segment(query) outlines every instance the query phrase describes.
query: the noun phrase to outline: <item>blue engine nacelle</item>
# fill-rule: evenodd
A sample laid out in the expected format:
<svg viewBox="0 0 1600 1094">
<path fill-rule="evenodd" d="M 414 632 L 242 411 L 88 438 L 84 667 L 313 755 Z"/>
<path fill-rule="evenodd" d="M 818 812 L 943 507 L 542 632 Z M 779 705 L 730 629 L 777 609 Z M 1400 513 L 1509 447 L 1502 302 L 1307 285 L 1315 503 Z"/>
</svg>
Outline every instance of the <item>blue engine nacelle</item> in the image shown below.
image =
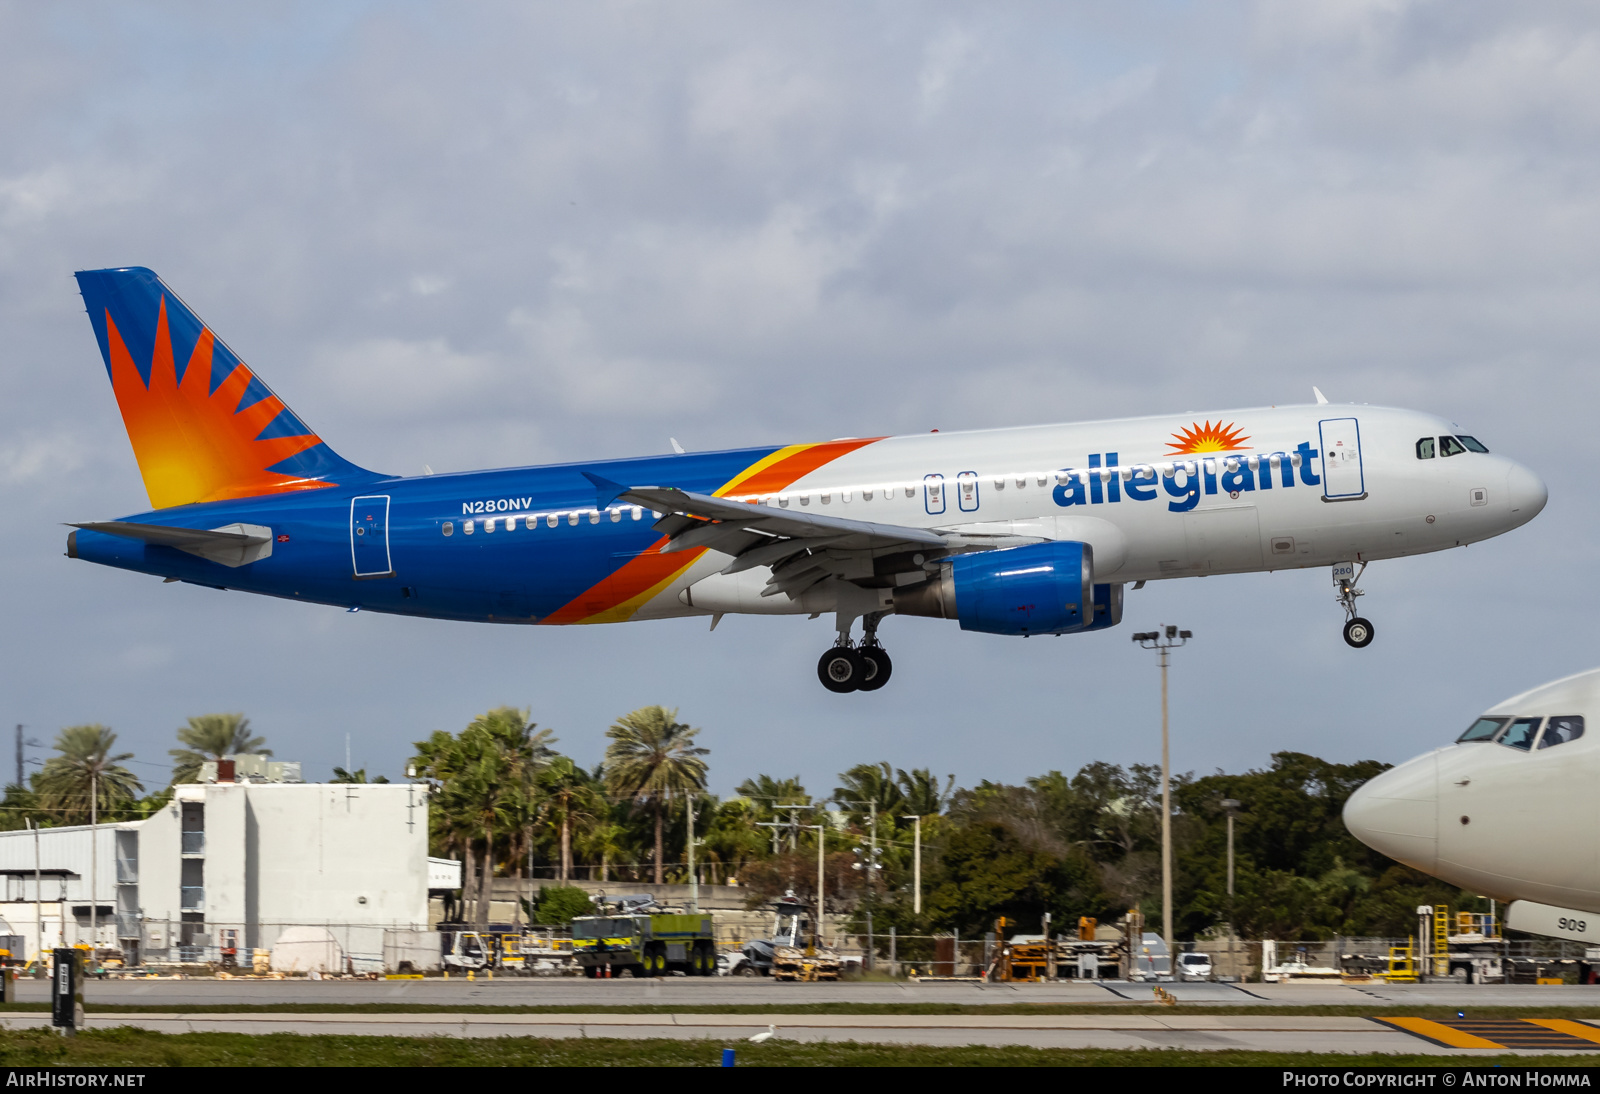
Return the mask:
<svg viewBox="0 0 1600 1094">
<path fill-rule="evenodd" d="M 895 590 L 894 603 L 896 613 L 957 619 L 963 629 L 1008 635 L 1065 634 L 1114 626 L 1121 621 L 1122 585 L 1093 584 L 1093 550 L 1087 543 L 1066 541 L 958 555 L 942 565 L 938 576 L 927 582 Z"/>
</svg>

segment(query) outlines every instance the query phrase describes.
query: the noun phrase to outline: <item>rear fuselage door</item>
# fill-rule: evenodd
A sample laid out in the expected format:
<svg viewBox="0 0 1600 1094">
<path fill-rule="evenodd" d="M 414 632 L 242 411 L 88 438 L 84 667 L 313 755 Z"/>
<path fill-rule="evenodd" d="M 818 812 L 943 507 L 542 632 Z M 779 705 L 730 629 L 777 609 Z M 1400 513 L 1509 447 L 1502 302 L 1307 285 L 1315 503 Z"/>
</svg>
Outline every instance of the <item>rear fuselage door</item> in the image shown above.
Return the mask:
<svg viewBox="0 0 1600 1094">
<path fill-rule="evenodd" d="M 1359 424 L 1356 418 L 1322 420 L 1320 427 L 1324 496 L 1330 499 L 1357 499 L 1366 495 L 1360 447 Z"/>
<path fill-rule="evenodd" d="M 355 497 L 351 502 L 350 525 L 351 545 L 354 576 L 358 578 L 384 577 L 393 573 L 388 540 L 389 495 Z"/>
</svg>

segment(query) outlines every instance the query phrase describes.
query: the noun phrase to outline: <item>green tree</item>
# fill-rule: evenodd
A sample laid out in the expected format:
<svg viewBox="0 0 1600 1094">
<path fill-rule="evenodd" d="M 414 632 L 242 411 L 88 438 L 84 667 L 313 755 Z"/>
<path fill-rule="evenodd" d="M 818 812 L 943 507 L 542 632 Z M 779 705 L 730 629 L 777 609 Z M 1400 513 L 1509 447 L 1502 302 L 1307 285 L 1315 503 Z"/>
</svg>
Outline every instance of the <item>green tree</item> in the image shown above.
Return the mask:
<svg viewBox="0 0 1600 1094">
<path fill-rule="evenodd" d="M 557 756 L 539 772 L 538 781 L 542 797 L 542 813 L 559 826 L 559 881 L 566 882 L 571 876 L 573 864 L 572 835 L 575 830 L 583 831 L 602 821 L 609 813 L 609 804 L 600 788 L 588 773 L 566 756 Z M 541 903 L 544 893 L 552 891 L 550 886 L 541 891 Z"/>
<path fill-rule="evenodd" d="M 914 769 L 908 773 L 901 769 L 896 769 L 896 783 L 903 797 L 900 810 L 902 814 L 926 817 L 942 814 L 953 795 L 955 775 L 948 775 L 944 789 L 940 789 L 937 778 L 932 775 L 930 769 Z"/>
<path fill-rule="evenodd" d="M 530 909 L 530 922 L 535 924 L 568 926 L 575 917 L 594 914 L 595 908 L 592 897 L 584 890 L 574 886 L 546 886 L 540 889 L 538 902 Z"/>
<path fill-rule="evenodd" d="M 759 815 L 758 820 L 770 820 L 776 813 L 773 807 L 779 804 L 811 804 L 811 798 L 798 776 L 780 779 L 764 774 L 743 780 L 736 788 L 736 794 L 750 801 Z"/>
<path fill-rule="evenodd" d="M 64 824 L 89 823 L 134 801 L 142 787 L 138 779 L 120 764 L 134 755 L 130 752 L 112 755 L 117 735 L 107 727 L 97 723 L 64 728 L 58 735 L 54 747 L 59 754 L 46 761 L 35 782 L 41 807 L 56 814 Z"/>
<path fill-rule="evenodd" d="M 221 759 L 228 755 L 251 754 L 272 755 L 272 751 L 263 747 L 266 738 L 251 735 L 249 720 L 241 713 L 214 713 L 187 718 L 187 725 L 175 731 L 179 742 L 187 747 L 168 751 L 174 760 L 172 779 L 173 784 L 197 782 L 202 763 Z"/>
<path fill-rule="evenodd" d="M 899 814 L 906 812 L 904 792 L 895 779 L 894 770 L 887 761 L 875 764 L 865 763 L 856 765 L 838 776 L 841 784 L 832 791 L 832 800 L 843 806 L 852 823 L 862 827 L 871 813 L 868 805 L 875 802 L 878 819 L 894 825 Z"/>
<path fill-rule="evenodd" d="M 704 790 L 707 766 L 703 758 L 710 750 L 693 745 L 699 730 L 676 721 L 677 711 L 649 705 L 619 718 L 606 732 L 612 743 L 607 748 L 604 768 L 609 789 L 618 797 L 630 798 L 649 809 L 654 818 L 654 883 L 663 884 L 664 849 L 663 834 L 665 811 L 670 797 Z"/>
<path fill-rule="evenodd" d="M 528 720 L 529 711 L 502 706 L 477 717 L 457 737 L 440 730 L 416 745 L 417 752 L 412 762 L 433 784 L 433 806 L 429 815 L 436 832 L 463 848 L 466 869 L 464 901 L 473 902 L 473 877 L 477 877 L 474 922 L 488 922 L 497 837 L 509 830 L 514 834 L 523 829 L 538 769 L 552 757 L 553 735 Z M 484 850 L 480 860 L 474 853 L 480 839 Z M 520 877 L 520 856 L 516 856 Z"/>
</svg>

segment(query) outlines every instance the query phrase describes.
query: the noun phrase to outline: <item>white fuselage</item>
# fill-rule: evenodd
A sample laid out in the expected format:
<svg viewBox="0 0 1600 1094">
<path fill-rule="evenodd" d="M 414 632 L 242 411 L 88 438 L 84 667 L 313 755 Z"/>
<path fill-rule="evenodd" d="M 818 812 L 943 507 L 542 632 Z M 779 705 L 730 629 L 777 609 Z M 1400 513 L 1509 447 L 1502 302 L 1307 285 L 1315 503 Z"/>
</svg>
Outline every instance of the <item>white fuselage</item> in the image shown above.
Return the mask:
<svg viewBox="0 0 1600 1094">
<path fill-rule="evenodd" d="M 1406 762 L 1365 783 L 1347 801 L 1344 820 L 1352 834 L 1381 853 L 1469 891 L 1515 904 L 1507 924 L 1517 929 L 1600 942 L 1600 800 L 1594 789 L 1600 782 L 1600 670 L 1593 670 L 1528 691 L 1490 709 L 1474 724 L 1478 739 L 1460 741 Z"/>
<path fill-rule="evenodd" d="M 777 494 L 753 495 L 742 500 L 877 523 L 934 529 L 993 546 L 1040 540 L 1078 540 L 1093 546 L 1095 582 L 1125 583 L 1177 577 L 1323 566 L 1432 552 L 1491 538 L 1533 519 L 1547 500 L 1545 485 L 1534 473 L 1500 454 L 1466 451 L 1419 458 L 1418 440 L 1458 434 L 1459 429 L 1433 414 L 1368 406 L 1312 405 L 884 438 L 830 462 Z M 638 617 L 726 611 L 767 613 L 829 610 L 814 597 L 760 596 L 765 573 L 718 574 L 730 558 L 712 551 L 641 609 Z"/>
</svg>

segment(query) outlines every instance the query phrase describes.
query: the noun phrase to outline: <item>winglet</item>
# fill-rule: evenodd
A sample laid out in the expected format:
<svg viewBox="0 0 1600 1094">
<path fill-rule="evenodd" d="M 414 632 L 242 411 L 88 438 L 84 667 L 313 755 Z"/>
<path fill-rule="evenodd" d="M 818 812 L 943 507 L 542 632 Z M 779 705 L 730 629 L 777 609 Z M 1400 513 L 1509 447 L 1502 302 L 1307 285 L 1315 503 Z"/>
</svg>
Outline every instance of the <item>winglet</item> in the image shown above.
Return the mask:
<svg viewBox="0 0 1600 1094">
<path fill-rule="evenodd" d="M 1316 399 L 1317 405 L 1327 405 L 1329 401 L 1320 390 L 1317 386 L 1313 386 L 1313 393 Z"/>
<path fill-rule="evenodd" d="M 597 508 L 604 509 L 631 488 L 600 476 L 587 472 L 581 472 L 597 489 Z"/>
</svg>

